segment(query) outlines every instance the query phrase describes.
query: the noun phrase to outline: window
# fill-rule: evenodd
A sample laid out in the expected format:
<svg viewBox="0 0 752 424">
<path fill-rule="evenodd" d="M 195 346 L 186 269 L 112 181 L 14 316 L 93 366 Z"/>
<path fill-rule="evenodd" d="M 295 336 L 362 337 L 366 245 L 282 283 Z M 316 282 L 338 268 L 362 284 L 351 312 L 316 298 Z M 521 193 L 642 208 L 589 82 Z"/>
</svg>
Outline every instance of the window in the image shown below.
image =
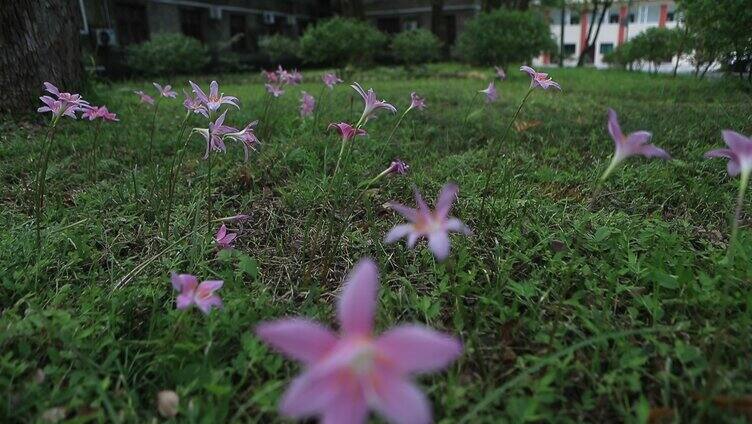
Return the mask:
<svg viewBox="0 0 752 424">
<path fill-rule="evenodd" d="M 230 14 L 230 37 L 234 40 L 231 48 L 235 51 L 244 51 L 247 47 L 246 24 L 246 16 L 241 14 Z"/>
<path fill-rule="evenodd" d="M 630 12 L 628 16 L 628 22 L 630 23 L 634 23 L 636 19 L 635 18 L 635 14 L 634 12 Z"/>
<path fill-rule="evenodd" d="M 549 15 L 549 20 L 551 25 L 560 25 L 562 21 L 562 11 L 560 10 L 554 10 L 556 11 L 552 11 Z M 564 18 L 563 20 L 566 24 L 566 13 L 564 13 Z"/>
<path fill-rule="evenodd" d="M 645 11 L 645 19 L 641 22 L 648 23 L 655 23 L 659 22 L 660 16 L 660 5 L 650 5 L 646 6 L 642 6 Z"/>
<path fill-rule="evenodd" d="M 615 24 L 619 23 L 619 11 L 614 9 L 610 9 L 609 12 L 609 18 L 608 22 L 611 24 Z"/>
<path fill-rule="evenodd" d="M 575 54 L 576 50 L 576 45 L 572 43 L 570 44 L 564 44 L 564 47 L 563 52 L 565 57 L 571 56 Z"/>
<path fill-rule="evenodd" d="M 667 11 L 666 20 L 668 22 L 674 22 L 676 19 L 676 11 L 674 6 L 670 6 Z"/>
<path fill-rule="evenodd" d="M 204 17 L 204 10 L 197 8 L 180 8 L 180 24 L 182 33 L 188 36 L 195 38 L 200 41 L 204 41 L 204 33 L 203 29 Z"/>
<path fill-rule="evenodd" d="M 404 23 L 404 30 L 413 30 L 418 29 L 418 21 L 415 19 L 407 19 Z"/>
<path fill-rule="evenodd" d="M 580 21 L 580 16 L 579 12 L 574 11 L 570 11 L 569 24 L 572 25 L 579 25 Z"/>
<path fill-rule="evenodd" d="M 600 54 L 607 54 L 613 51 L 614 47 L 613 43 L 601 43 L 599 49 Z"/>
<path fill-rule="evenodd" d="M 143 42 L 149 39 L 149 31 L 147 21 L 146 7 L 142 5 L 126 3 L 115 3 L 114 12 L 115 10 L 115 24 L 120 45 L 134 44 Z"/>
<path fill-rule="evenodd" d="M 386 18 L 378 18 L 376 22 L 376 27 L 381 31 L 390 34 L 394 34 L 399 32 L 400 27 L 399 23 L 399 19 L 395 17 L 390 17 Z"/>
</svg>

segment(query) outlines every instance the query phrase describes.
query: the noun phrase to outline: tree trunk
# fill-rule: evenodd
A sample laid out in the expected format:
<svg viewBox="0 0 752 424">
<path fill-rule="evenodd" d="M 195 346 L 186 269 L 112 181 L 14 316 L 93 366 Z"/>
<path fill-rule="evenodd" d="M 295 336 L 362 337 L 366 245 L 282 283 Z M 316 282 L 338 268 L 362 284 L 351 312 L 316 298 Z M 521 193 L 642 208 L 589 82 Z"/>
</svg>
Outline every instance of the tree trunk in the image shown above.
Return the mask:
<svg viewBox="0 0 752 424">
<path fill-rule="evenodd" d="M 565 18 L 566 6 L 565 2 L 562 2 L 560 13 L 560 43 L 559 66 L 560 68 L 564 66 L 564 55 L 565 33 Z"/>
<path fill-rule="evenodd" d="M 613 0 L 603 0 L 602 8 L 596 29 L 594 37 L 590 38 L 593 34 L 593 27 L 599 4 L 600 4 L 599 0 L 593 0 L 593 10 L 591 16 L 587 37 L 586 46 L 581 52 L 577 66 L 583 66 L 586 57 L 592 57 L 595 62 L 595 51 L 597 39 L 605 16 L 605 14 L 613 3 Z"/>
<path fill-rule="evenodd" d="M 442 41 L 446 42 L 443 22 L 444 22 L 443 16 L 443 12 L 444 0 L 431 0 L 431 31 Z"/>
<path fill-rule="evenodd" d="M 712 65 L 715 62 L 713 61 L 709 61 L 702 72 L 701 76 L 700 74 L 700 79 L 704 79 L 705 76 L 709 69 Z"/>
<path fill-rule="evenodd" d="M 0 44 L 2 52 L 0 56 L 0 85 L 4 91 L 0 99 L 0 113 L 22 113 L 32 111 L 42 104 L 37 100 L 43 90 L 42 83 L 48 81 L 59 87 L 63 91 L 74 92 L 81 87 L 84 75 L 81 57 L 79 28 L 77 19 L 78 3 L 70 0 L 15 0 L 0 2 Z"/>
</svg>

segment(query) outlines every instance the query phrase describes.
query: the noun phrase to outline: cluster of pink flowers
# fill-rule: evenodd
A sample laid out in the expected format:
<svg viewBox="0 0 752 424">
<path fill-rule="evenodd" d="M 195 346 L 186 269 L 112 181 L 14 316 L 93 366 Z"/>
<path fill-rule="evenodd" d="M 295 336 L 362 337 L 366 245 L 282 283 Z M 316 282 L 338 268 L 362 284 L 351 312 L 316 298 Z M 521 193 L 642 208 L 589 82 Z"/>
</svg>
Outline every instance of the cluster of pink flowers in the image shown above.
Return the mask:
<svg viewBox="0 0 752 424">
<path fill-rule="evenodd" d="M 287 85 L 294 86 L 300 84 L 303 78 L 302 74 L 295 69 L 291 71 L 285 70 L 280 64 L 276 71 L 262 71 L 267 81 L 265 85 L 267 92 L 276 98 L 284 94 L 283 88 Z"/>
<path fill-rule="evenodd" d="M 36 110 L 40 113 L 52 113 L 53 119 L 56 120 L 63 116 L 65 116 L 76 119 L 76 113 L 84 111 L 89 107 L 89 103 L 83 99 L 80 94 L 74 94 L 66 92 L 62 92 L 54 85 L 48 82 L 44 82 L 45 90 L 51 95 L 44 95 L 39 98 L 44 105 Z"/>
<path fill-rule="evenodd" d="M 300 116 L 304 118 L 312 115 L 314 111 L 315 105 L 315 100 L 313 96 L 303 90 L 301 93 L 300 106 Z"/>
</svg>

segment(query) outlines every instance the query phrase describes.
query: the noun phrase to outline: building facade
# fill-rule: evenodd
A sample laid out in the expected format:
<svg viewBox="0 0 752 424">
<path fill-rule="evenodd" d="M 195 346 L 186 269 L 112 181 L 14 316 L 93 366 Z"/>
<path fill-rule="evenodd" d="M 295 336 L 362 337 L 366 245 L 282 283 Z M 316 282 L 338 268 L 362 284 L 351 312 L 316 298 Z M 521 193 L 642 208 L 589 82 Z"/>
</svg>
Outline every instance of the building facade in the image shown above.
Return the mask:
<svg viewBox="0 0 752 424">
<path fill-rule="evenodd" d="M 595 48 L 593 65 L 600 68 L 609 66 L 603 61 L 604 56 L 648 28 L 656 27 L 675 28 L 678 24 L 679 18 L 677 14 L 675 1 L 664 0 L 634 1 L 618 1 L 606 12 L 595 42 Z M 572 66 L 576 65 L 581 52 L 587 47 L 588 36 L 591 26 L 595 26 L 591 32 L 595 33 L 600 13 L 596 16 L 596 21 L 592 23 L 592 11 L 584 8 L 570 8 L 563 11 L 564 30 L 563 49 L 565 65 Z M 561 47 L 561 29 L 562 9 L 545 9 L 543 12 L 549 21 L 552 37 Z M 541 65 L 551 64 L 552 60 L 549 55 L 542 54 L 535 62 Z M 663 64 L 664 68 L 672 68 L 673 64 Z M 690 65 L 684 62 L 680 65 Z"/>
</svg>

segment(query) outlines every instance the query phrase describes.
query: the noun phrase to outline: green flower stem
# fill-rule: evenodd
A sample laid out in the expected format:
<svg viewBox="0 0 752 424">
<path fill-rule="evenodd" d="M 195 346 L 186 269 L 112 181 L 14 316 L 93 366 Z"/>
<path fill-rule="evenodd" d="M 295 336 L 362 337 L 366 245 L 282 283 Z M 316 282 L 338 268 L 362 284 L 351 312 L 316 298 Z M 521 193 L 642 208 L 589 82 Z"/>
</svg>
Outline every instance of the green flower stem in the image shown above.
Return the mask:
<svg viewBox="0 0 752 424">
<path fill-rule="evenodd" d="M 151 161 L 152 159 L 153 148 L 155 128 L 156 124 L 156 119 L 158 112 L 160 102 L 158 98 L 155 104 L 154 113 L 152 119 L 152 123 L 150 133 L 149 145 L 148 156 L 148 160 Z"/>
<path fill-rule="evenodd" d="M 48 133 L 42 146 L 41 159 L 40 157 L 41 165 L 37 178 L 37 193 L 35 217 L 36 235 L 36 245 L 37 249 L 40 249 L 42 244 L 41 239 L 41 228 L 44 203 L 44 199 L 46 187 L 46 175 L 48 167 L 51 147 L 56 131 L 57 125 L 61 117 L 57 116 L 52 119 Z"/>
<path fill-rule="evenodd" d="M 170 173 L 168 183 L 168 196 L 166 216 L 164 231 L 166 239 L 169 240 L 170 232 L 171 217 L 174 199 L 174 195 L 178 171 L 181 167 L 183 163 L 187 146 L 190 139 L 190 134 L 185 140 L 181 148 L 176 155 L 173 155 L 173 160 L 170 169 Z M 188 111 L 181 125 L 181 129 L 178 137 L 178 141 L 183 139 L 187 125 L 191 112 Z M 177 167 L 176 164 L 176 156 L 177 158 Z"/>
<path fill-rule="evenodd" d="M 727 253 L 727 261 L 730 262 L 733 258 L 734 250 L 735 250 L 739 227 L 739 223 L 744 202 L 744 198 L 748 184 L 750 175 L 750 171 L 742 172 L 740 179 L 740 183 L 735 210 L 731 225 L 731 231 Z"/>
</svg>

